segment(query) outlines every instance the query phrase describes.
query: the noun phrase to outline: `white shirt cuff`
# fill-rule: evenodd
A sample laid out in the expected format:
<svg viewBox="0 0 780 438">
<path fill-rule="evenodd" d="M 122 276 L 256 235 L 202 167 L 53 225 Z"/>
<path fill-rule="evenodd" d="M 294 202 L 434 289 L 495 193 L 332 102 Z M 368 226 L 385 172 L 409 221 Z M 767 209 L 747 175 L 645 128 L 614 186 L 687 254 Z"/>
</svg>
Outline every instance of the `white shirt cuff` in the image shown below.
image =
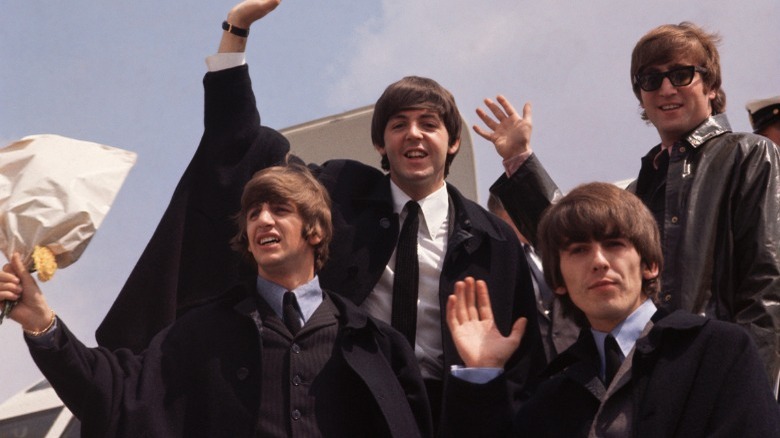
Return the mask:
<svg viewBox="0 0 780 438">
<path fill-rule="evenodd" d="M 453 365 L 451 368 L 451 372 L 452 376 L 470 383 L 479 384 L 484 384 L 496 378 L 503 372 L 503 368 L 472 368 Z"/>
<path fill-rule="evenodd" d="M 218 53 L 207 57 L 206 60 L 207 67 L 209 72 L 214 72 L 231 68 L 246 64 L 245 56 L 245 52 L 232 52 L 230 53 Z"/>
</svg>

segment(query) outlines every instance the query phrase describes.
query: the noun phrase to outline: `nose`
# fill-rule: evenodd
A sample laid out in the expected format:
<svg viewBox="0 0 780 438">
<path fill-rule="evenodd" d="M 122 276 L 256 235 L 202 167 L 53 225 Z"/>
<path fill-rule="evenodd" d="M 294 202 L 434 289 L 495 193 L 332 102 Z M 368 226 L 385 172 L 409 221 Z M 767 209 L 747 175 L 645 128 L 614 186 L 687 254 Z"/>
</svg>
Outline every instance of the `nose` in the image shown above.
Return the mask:
<svg viewBox="0 0 780 438">
<path fill-rule="evenodd" d="M 258 213 L 257 220 L 258 224 L 263 225 L 269 225 L 274 223 L 274 219 L 269 207 L 268 204 L 264 204 Z"/>
<path fill-rule="evenodd" d="M 599 245 L 597 245 L 593 253 L 593 261 L 592 270 L 596 271 L 609 268 L 609 262 L 604 253 L 603 248 Z"/>
<path fill-rule="evenodd" d="M 417 123 L 409 123 L 409 128 L 407 132 L 407 136 L 410 138 L 421 138 L 422 136 L 422 131 Z"/>
<path fill-rule="evenodd" d="M 663 95 L 667 95 L 676 93 L 678 88 L 674 86 L 671 82 L 670 78 L 666 77 L 665 76 L 662 80 L 661 85 L 658 91 Z"/>
</svg>

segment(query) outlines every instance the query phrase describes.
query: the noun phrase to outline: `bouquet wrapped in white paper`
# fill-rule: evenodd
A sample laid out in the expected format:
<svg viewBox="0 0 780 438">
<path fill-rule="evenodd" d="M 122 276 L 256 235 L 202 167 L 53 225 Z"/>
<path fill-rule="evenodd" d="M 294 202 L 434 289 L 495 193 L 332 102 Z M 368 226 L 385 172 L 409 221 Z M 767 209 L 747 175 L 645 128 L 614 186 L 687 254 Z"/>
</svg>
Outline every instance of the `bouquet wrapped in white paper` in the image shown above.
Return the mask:
<svg viewBox="0 0 780 438">
<path fill-rule="evenodd" d="M 14 251 L 20 253 L 24 262 L 31 270 L 36 269 L 33 260 L 34 251 L 40 280 L 45 281 L 53 274 L 53 269 L 67 267 L 78 259 L 102 222 L 136 159 L 135 153 L 99 144 L 53 135 L 36 135 L 26 137 L 0 149 L 0 249 L 9 260 Z M 10 311 L 11 303 L 4 303 L 0 320 Z"/>
</svg>

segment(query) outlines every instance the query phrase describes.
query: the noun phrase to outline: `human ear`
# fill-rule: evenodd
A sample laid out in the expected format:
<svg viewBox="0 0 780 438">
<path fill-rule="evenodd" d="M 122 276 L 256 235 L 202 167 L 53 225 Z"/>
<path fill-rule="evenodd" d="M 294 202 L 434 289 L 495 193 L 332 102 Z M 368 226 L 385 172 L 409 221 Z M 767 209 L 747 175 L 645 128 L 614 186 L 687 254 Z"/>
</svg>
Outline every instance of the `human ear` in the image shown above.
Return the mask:
<svg viewBox="0 0 780 438">
<path fill-rule="evenodd" d="M 460 138 L 458 138 L 453 144 L 448 147 L 448 154 L 451 155 L 455 154 L 459 150 L 460 142 Z"/>
<path fill-rule="evenodd" d="M 565 286 L 560 286 L 556 288 L 555 287 L 554 293 L 555 293 L 562 296 L 567 294 L 568 292 Z"/>
<path fill-rule="evenodd" d="M 654 263 L 649 267 L 648 268 L 647 264 L 643 263 L 642 267 L 643 279 L 648 280 L 658 277 L 659 273 L 658 265 Z"/>
<path fill-rule="evenodd" d="M 319 228 L 315 228 L 309 235 L 307 238 L 307 242 L 312 246 L 317 246 L 322 240 L 322 238 L 319 231 Z"/>
</svg>

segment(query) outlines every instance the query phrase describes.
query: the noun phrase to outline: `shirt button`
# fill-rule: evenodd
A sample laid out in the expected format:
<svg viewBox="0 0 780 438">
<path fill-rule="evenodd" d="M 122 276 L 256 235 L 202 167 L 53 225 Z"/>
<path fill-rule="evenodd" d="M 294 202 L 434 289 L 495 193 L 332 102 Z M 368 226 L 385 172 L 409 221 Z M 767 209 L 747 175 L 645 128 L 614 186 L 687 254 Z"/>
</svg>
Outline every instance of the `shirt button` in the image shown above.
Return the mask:
<svg viewBox="0 0 780 438">
<path fill-rule="evenodd" d="M 299 386 L 302 382 L 302 380 L 300 376 L 299 375 L 295 375 L 292 380 L 293 385 L 295 386 Z"/>
<path fill-rule="evenodd" d="M 242 367 L 236 371 L 236 377 L 241 381 L 245 380 L 248 376 L 250 371 L 246 368 Z"/>
<path fill-rule="evenodd" d="M 679 149 L 680 154 L 681 153 L 684 153 L 686 150 L 687 149 L 683 146 L 682 145 Z"/>
<path fill-rule="evenodd" d="M 291 418 L 294 420 L 299 420 L 301 417 L 302 416 L 300 411 L 296 409 L 291 412 Z"/>
<path fill-rule="evenodd" d="M 674 224 L 676 224 L 679 220 L 677 216 L 673 216 L 671 219 L 671 222 Z"/>
<path fill-rule="evenodd" d="M 670 302 L 672 298 L 672 295 L 670 294 L 666 294 L 668 295 L 665 295 L 663 299 L 664 299 L 665 302 Z"/>
<path fill-rule="evenodd" d="M 298 354 L 301 352 L 301 348 L 300 347 L 297 343 L 293 343 L 291 347 L 292 352 L 296 354 Z"/>
</svg>

